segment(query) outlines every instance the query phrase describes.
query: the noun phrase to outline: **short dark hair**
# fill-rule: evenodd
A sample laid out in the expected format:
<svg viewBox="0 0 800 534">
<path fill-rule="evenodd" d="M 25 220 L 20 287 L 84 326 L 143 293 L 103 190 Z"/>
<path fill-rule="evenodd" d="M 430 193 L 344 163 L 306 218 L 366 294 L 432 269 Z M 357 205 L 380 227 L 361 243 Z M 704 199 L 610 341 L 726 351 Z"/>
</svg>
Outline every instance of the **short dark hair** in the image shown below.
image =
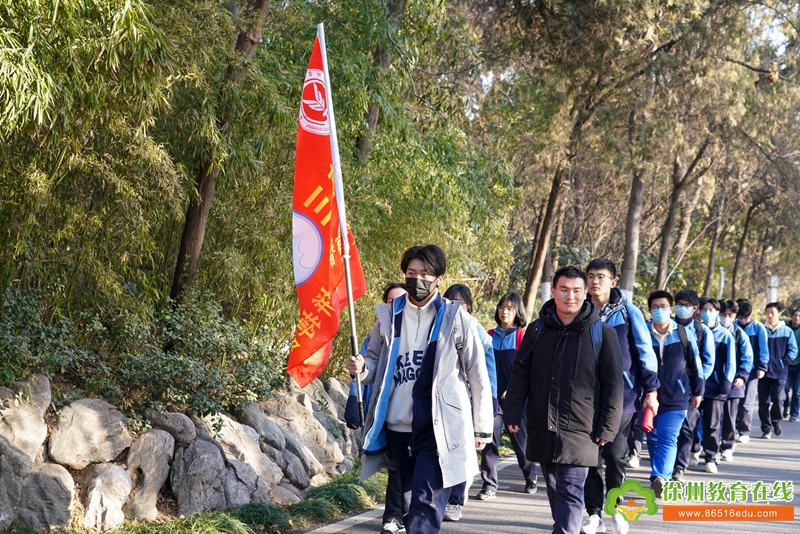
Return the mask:
<svg viewBox="0 0 800 534">
<path fill-rule="evenodd" d="M 781 303 L 777 302 L 770 302 L 772 303 L 768 303 L 765 307 L 765 312 L 771 308 L 774 308 L 778 310 L 779 314 L 783 311 Z"/>
<path fill-rule="evenodd" d="M 651 309 L 653 300 L 661 298 L 666 298 L 672 307 L 674 303 L 673 297 L 668 291 L 662 290 L 657 290 L 650 293 L 648 297 L 648 309 Z"/>
<path fill-rule="evenodd" d="M 675 302 L 683 300 L 690 302 L 694 306 L 698 306 L 699 302 L 699 298 L 697 292 L 689 288 L 684 289 L 679 291 L 674 295 Z"/>
<path fill-rule="evenodd" d="M 498 302 L 494 318 L 496 323 L 499 325 L 500 321 L 498 309 L 504 302 L 509 302 L 513 304 L 515 308 L 515 314 L 514 323 L 519 328 L 524 328 L 527 323 L 527 315 L 520 295 L 514 292 L 510 292 L 501 297 Z"/>
<path fill-rule="evenodd" d="M 467 304 L 467 309 L 469 313 L 472 313 L 473 301 L 470 289 L 465 284 L 452 284 L 445 292 L 443 296 L 445 299 L 452 300 L 456 300 L 455 296 L 460 296 L 463 301 Z"/>
<path fill-rule="evenodd" d="M 384 289 L 382 301 L 385 303 L 387 303 L 389 296 L 390 291 L 398 288 L 405 289 L 405 285 L 402 283 L 396 282 L 388 285 Z"/>
<path fill-rule="evenodd" d="M 422 246 L 414 246 L 405 251 L 401 260 L 400 268 L 403 273 L 407 272 L 408 266 L 413 259 L 417 259 L 423 262 L 429 274 L 436 276 L 443 276 L 446 271 L 446 256 L 443 250 L 438 246 L 434 244 L 429 244 Z"/>
<path fill-rule="evenodd" d="M 724 313 L 730 311 L 736 314 L 739 308 L 738 304 L 733 299 L 728 299 L 720 301 L 720 309 L 721 313 Z"/>
<path fill-rule="evenodd" d="M 555 273 L 553 277 L 552 286 L 556 287 L 558 281 L 561 277 L 565 277 L 569 279 L 573 279 L 580 278 L 584 283 L 585 288 L 588 284 L 586 274 L 581 269 L 575 266 L 566 266 L 558 269 Z"/>
<path fill-rule="evenodd" d="M 716 299 L 709 297 L 704 296 L 700 297 L 698 306 L 701 308 L 707 303 L 710 303 L 716 311 L 720 311 L 720 306 L 721 308 L 720 302 Z"/>
<path fill-rule="evenodd" d="M 746 318 L 751 316 L 753 310 L 752 305 L 749 300 L 744 298 L 736 299 L 736 302 L 738 305 L 737 317 L 742 318 Z"/>
<path fill-rule="evenodd" d="M 586 268 L 586 272 L 593 270 L 606 270 L 610 272 L 613 278 L 617 278 L 617 270 L 615 264 L 611 261 L 605 258 L 595 258 L 590 261 Z"/>
</svg>

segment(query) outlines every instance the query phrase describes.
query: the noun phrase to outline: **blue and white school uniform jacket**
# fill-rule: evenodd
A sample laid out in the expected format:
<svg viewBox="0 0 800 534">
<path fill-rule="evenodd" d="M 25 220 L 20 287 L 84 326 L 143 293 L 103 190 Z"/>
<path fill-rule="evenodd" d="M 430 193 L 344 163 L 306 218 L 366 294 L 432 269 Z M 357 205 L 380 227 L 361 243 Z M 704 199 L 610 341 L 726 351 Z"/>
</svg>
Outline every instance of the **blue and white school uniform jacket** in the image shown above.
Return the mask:
<svg viewBox="0 0 800 534">
<path fill-rule="evenodd" d="M 698 352 L 696 338 L 693 331 L 687 328 L 686 333 L 689 344 L 688 357 L 684 354 L 677 323 L 671 319 L 669 332 L 664 342 L 664 347 L 662 352 L 658 339 L 653 333 L 653 321 L 648 323 L 654 350 L 658 363 L 658 376 L 660 384 L 658 391 L 659 412 L 688 409 L 691 396 L 702 396 L 704 392 L 704 380 L 702 374 L 702 366 Z"/>
<path fill-rule="evenodd" d="M 704 398 L 711 399 L 725 400 L 730 392 L 732 385 L 737 373 L 736 342 L 734 335 L 727 329 L 717 323 L 714 327 L 710 327 L 716 347 L 715 361 L 715 365 L 711 375 L 706 379 L 704 395 Z"/>
<path fill-rule="evenodd" d="M 751 318 L 747 325 L 742 325 L 737 321 L 738 325 L 747 335 L 750 341 L 754 355 L 754 364 L 748 381 L 758 379 L 757 372 L 762 371 L 766 372 L 769 365 L 770 358 L 769 354 L 767 330 L 765 326 Z"/>
<path fill-rule="evenodd" d="M 768 341 L 768 349 L 770 357 L 767 371 L 764 377 L 781 380 L 785 380 L 788 375 L 788 367 L 797 355 L 798 349 L 794 332 L 781 321 L 774 332 L 768 327 L 764 327 L 767 331 Z"/>
<path fill-rule="evenodd" d="M 625 295 L 619 288 L 614 287 L 611 291 L 609 302 L 604 305 L 600 311 L 600 320 L 615 330 L 619 341 L 624 382 L 624 393 L 623 414 L 635 413 L 641 409 L 641 393 L 659 389 L 660 385 L 658 377 L 658 364 L 645 318 L 640 310 L 635 306 L 627 302 Z"/>
</svg>

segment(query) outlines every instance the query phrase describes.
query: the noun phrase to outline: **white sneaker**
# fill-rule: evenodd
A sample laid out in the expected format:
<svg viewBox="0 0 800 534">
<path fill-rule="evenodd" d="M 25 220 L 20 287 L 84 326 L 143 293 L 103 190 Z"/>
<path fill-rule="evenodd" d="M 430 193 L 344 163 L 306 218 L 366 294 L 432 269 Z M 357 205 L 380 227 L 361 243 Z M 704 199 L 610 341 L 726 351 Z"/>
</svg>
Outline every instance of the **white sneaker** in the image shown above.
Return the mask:
<svg viewBox="0 0 800 534">
<path fill-rule="evenodd" d="M 447 504 L 445 509 L 444 520 L 449 521 L 455 522 L 460 520 L 462 516 L 461 506 L 456 504 Z"/>
<path fill-rule="evenodd" d="M 749 442 L 750 440 L 750 436 L 748 435 L 740 435 L 737 441 L 740 443 L 745 444 Z"/>
<path fill-rule="evenodd" d="M 629 530 L 629 525 L 621 513 L 616 513 L 611 517 L 612 523 L 612 528 L 619 534 L 627 534 Z"/>
<path fill-rule="evenodd" d="M 708 473 L 717 473 L 718 469 L 716 463 L 712 461 L 713 462 L 706 462 L 705 465 L 705 472 Z"/>
<path fill-rule="evenodd" d="M 699 451 L 695 453 L 692 453 L 690 456 L 689 463 L 689 467 L 696 467 L 699 463 L 700 456 L 700 452 Z"/>
<path fill-rule="evenodd" d="M 601 518 L 596 514 L 592 514 L 589 518 L 587 522 L 582 527 L 580 532 L 585 534 L 589 534 L 602 533 L 606 531 L 606 528 Z"/>
<path fill-rule="evenodd" d="M 395 520 L 393 520 L 383 524 L 381 534 L 406 534 L 406 530 L 403 524 L 398 524 Z"/>
<path fill-rule="evenodd" d="M 627 463 L 627 467 L 630 468 L 634 469 L 639 468 L 640 464 L 640 460 L 638 456 L 634 454 L 634 455 L 629 456 Z"/>
<path fill-rule="evenodd" d="M 728 462 L 732 462 L 734 461 L 733 456 L 733 452 L 732 448 L 727 450 L 723 451 L 721 455 L 721 460 L 724 461 Z"/>
</svg>

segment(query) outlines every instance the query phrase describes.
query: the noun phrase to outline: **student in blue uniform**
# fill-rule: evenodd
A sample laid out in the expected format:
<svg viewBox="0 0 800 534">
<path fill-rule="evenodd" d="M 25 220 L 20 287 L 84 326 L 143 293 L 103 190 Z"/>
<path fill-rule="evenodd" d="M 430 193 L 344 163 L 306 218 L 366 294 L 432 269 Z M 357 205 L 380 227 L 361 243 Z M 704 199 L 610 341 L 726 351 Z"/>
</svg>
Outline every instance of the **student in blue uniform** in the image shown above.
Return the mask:
<svg viewBox="0 0 800 534">
<path fill-rule="evenodd" d="M 758 382 L 759 412 L 759 417 L 761 421 L 762 438 L 769 439 L 773 436 L 781 436 L 783 432 L 781 425 L 782 417 L 782 408 L 785 398 L 785 384 L 788 373 L 788 368 L 797 355 L 798 349 L 793 331 L 779 319 L 782 311 L 779 303 L 773 302 L 766 305 L 766 327 L 768 339 L 769 362 L 765 374 Z"/>
<path fill-rule="evenodd" d="M 738 324 L 748 337 L 754 354 L 753 367 L 745 387 L 745 396 L 740 400 L 737 421 L 738 443 L 749 443 L 753 411 L 753 407 L 758 394 L 758 380 L 765 375 L 770 359 L 769 355 L 767 331 L 764 325 L 752 318 L 752 305 L 749 300 L 742 298 L 736 301 L 738 305 L 737 320 Z"/>
<path fill-rule="evenodd" d="M 649 325 L 654 350 L 658 358 L 658 376 L 660 385 L 658 391 L 658 412 L 654 419 L 654 429 L 648 434 L 647 443 L 651 461 L 651 486 L 657 498 L 661 498 L 666 480 L 672 473 L 676 458 L 678 437 L 688 408 L 698 409 L 704 390 L 704 382 L 701 363 L 694 333 L 676 322 L 670 317 L 674 301 L 672 295 L 668 292 L 661 290 L 650 293 L 648 303 L 652 319 Z"/>
<path fill-rule="evenodd" d="M 736 441 L 736 424 L 739 404 L 745 393 L 745 384 L 749 377 L 753 366 L 753 352 L 749 338 L 736 320 L 739 305 L 733 300 L 729 299 L 720 302 L 720 314 L 718 320 L 721 326 L 725 328 L 733 335 L 736 342 L 736 358 L 737 372 L 723 408 L 723 418 L 721 430 L 721 460 L 727 462 L 733 462 L 733 457 Z"/>
<path fill-rule="evenodd" d="M 705 472 L 710 473 L 717 473 L 717 457 L 721 450 L 721 438 L 720 434 L 725 402 L 735 379 L 737 371 L 736 342 L 734 335 L 727 329 L 719 324 L 720 305 L 718 300 L 706 297 L 702 297 L 699 302 L 702 321 L 711 330 L 716 349 L 714 369 L 706 381 L 704 391 L 704 398 L 701 406 L 703 415 L 703 445 L 705 460 Z"/>
<path fill-rule="evenodd" d="M 524 328 L 527 324 L 526 313 L 520 296 L 515 293 L 507 293 L 500 298 L 495 313 L 496 327 L 488 332 L 491 337 L 496 367 L 495 387 L 498 393 L 498 409 L 495 415 L 493 441 L 482 450 L 481 473 L 483 481 L 482 488 L 475 498 L 479 500 L 494 499 L 498 485 L 498 470 L 500 437 L 503 426 L 503 407 L 508 385 L 508 381 L 516 354 L 524 334 Z M 536 468 L 534 463 L 526 459 L 527 431 L 527 419 L 524 409 L 519 433 L 508 434 L 519 465 L 525 479 L 524 493 L 536 493 Z"/>
</svg>

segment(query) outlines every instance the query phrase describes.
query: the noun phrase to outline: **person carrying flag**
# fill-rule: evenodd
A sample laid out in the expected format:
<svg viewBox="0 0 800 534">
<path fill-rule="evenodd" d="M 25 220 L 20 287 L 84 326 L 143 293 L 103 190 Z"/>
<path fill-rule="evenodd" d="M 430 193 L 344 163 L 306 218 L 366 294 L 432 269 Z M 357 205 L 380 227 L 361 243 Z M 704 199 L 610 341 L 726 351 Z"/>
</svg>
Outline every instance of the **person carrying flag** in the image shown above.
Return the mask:
<svg viewBox="0 0 800 534">
<path fill-rule="evenodd" d="M 473 317 L 456 302 L 445 301 L 438 291 L 446 271 L 446 255 L 437 245 L 413 246 L 405 252 L 401 261 L 401 269 L 405 275 L 407 295 L 395 299 L 391 305 L 377 305 L 378 320 L 373 327 L 365 356 L 355 355 L 348 360 L 348 372 L 374 387 L 365 428 L 361 477 L 365 480 L 381 468 L 380 454 L 388 448 L 393 454 L 403 493 L 405 509 L 404 523 L 407 531 L 416 534 L 435 534 L 440 531 L 450 488 L 475 476 L 479 471 L 475 452 L 492 440 L 493 416 L 492 393 L 482 345 Z"/>
</svg>

